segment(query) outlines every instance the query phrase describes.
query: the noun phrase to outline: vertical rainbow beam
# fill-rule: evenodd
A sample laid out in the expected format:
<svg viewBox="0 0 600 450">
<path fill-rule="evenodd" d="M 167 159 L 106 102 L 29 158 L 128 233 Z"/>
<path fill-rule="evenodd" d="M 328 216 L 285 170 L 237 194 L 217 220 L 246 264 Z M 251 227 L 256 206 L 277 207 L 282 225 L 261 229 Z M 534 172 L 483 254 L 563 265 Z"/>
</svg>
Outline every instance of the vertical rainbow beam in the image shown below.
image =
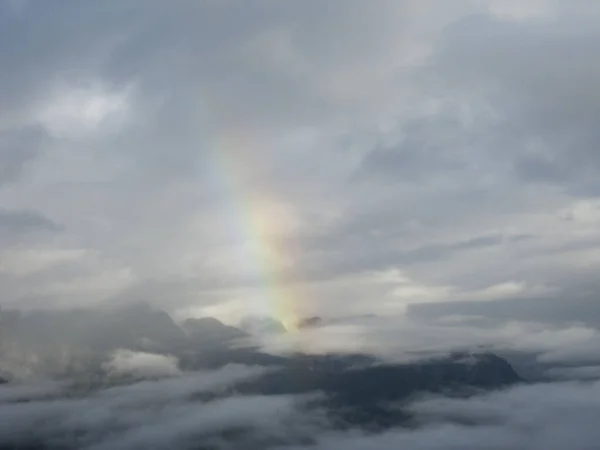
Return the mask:
<svg viewBox="0 0 600 450">
<path fill-rule="evenodd" d="M 251 151 L 255 141 L 250 134 L 230 134 L 219 141 L 214 151 L 216 165 L 224 189 L 235 204 L 234 233 L 243 241 L 248 244 L 248 250 L 245 255 L 254 270 L 253 276 L 264 291 L 264 305 L 258 305 L 261 310 L 280 321 L 288 331 L 296 330 L 298 301 L 295 291 L 284 275 L 286 250 L 269 231 L 269 220 L 277 220 L 268 216 L 268 212 L 262 211 L 253 193 L 253 188 L 249 182 L 253 161 L 249 158 L 256 153 Z"/>
</svg>

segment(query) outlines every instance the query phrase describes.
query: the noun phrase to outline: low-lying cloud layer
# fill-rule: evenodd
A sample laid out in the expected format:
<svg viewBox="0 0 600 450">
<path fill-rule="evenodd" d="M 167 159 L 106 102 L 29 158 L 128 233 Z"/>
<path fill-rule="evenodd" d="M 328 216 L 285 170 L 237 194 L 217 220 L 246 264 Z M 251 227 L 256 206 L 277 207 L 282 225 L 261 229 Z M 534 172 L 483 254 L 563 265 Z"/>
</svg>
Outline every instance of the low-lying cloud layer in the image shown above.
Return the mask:
<svg viewBox="0 0 600 450">
<path fill-rule="evenodd" d="M 83 394 L 69 391 L 68 386 L 12 386 L 0 387 L 0 448 L 21 448 L 38 445 L 44 448 L 113 449 L 156 448 L 201 448 L 213 441 L 218 443 L 229 432 L 247 434 L 249 442 L 257 431 L 261 439 L 286 437 L 282 433 L 286 422 L 290 422 L 290 430 L 301 430 L 302 422 L 295 420 L 295 404 L 302 400 L 286 397 L 265 397 L 255 396 L 218 398 L 211 401 L 202 400 L 202 394 L 215 394 L 234 384 L 260 375 L 263 371 L 256 368 L 229 366 L 215 372 L 191 374 L 163 381 L 145 382 Z M 311 420 L 305 418 L 305 427 Z"/>
<path fill-rule="evenodd" d="M 310 409 L 307 398 L 284 396 L 232 396 L 206 399 L 203 395 L 220 391 L 230 385 L 260 374 L 254 369 L 230 367 L 212 373 L 194 374 L 161 381 L 152 381 L 93 392 L 83 398 L 76 393 L 64 398 L 67 387 L 59 385 L 40 385 L 0 387 L 0 448 L 33 448 L 25 446 L 41 445 L 45 448 L 112 449 L 150 448 L 155 449 L 180 448 L 185 449 L 214 448 L 243 448 L 338 449 L 367 449 L 454 450 L 463 449 L 512 450 L 516 448 L 530 450 L 594 449 L 600 436 L 596 424 L 600 420 L 599 383 L 553 383 L 522 386 L 466 399 L 454 399 L 432 396 L 422 398 L 402 407 L 414 414 L 413 426 L 374 434 L 355 429 L 341 430 L 328 421 L 319 409 Z"/>
<path fill-rule="evenodd" d="M 449 317 L 438 321 L 408 319 L 403 316 L 374 317 L 369 317 L 340 320 L 298 333 L 262 336 L 258 340 L 266 350 L 273 352 L 288 352 L 298 350 L 310 353 L 358 353 L 373 354 L 390 361 L 404 361 L 417 360 L 433 355 L 443 355 L 454 351 L 484 349 L 504 353 L 518 352 L 535 355 L 540 364 L 575 366 L 588 366 L 600 363 L 600 333 L 597 329 L 580 323 L 567 326 L 552 326 L 544 323 L 520 321 L 500 322 L 491 321 L 476 317 Z"/>
<path fill-rule="evenodd" d="M 417 413 L 423 425 L 415 430 L 397 430 L 375 436 L 357 433 L 337 434 L 324 434 L 317 445 L 297 448 L 333 450 L 337 449 L 368 450 L 390 450 L 396 448 L 404 448 L 414 450 L 457 450 L 461 449 L 502 450 L 524 449 L 531 450 L 559 450 L 567 448 L 590 450 L 596 448 L 600 433 L 596 425 L 600 415 L 600 404 L 597 399 L 600 387 L 599 383 L 581 384 L 564 383 L 521 387 L 483 397 L 477 397 L 467 400 L 456 400 L 435 398 L 415 403 L 409 407 Z"/>
<path fill-rule="evenodd" d="M 111 359 L 103 364 L 103 369 L 110 374 L 118 375 L 129 375 L 142 378 L 166 377 L 180 374 L 177 358 L 173 356 L 131 351 L 122 349 L 116 351 L 111 355 Z"/>
</svg>

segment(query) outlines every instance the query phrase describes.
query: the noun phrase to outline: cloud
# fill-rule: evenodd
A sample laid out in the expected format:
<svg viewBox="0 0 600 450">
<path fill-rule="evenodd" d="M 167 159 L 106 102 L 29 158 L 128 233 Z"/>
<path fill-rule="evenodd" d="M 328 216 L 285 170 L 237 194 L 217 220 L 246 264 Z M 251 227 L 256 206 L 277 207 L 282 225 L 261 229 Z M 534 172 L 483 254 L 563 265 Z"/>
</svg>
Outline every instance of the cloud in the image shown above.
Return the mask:
<svg viewBox="0 0 600 450">
<path fill-rule="evenodd" d="M 20 385 L 9 385 L 9 384 L 0 386 L 0 404 L 12 403 L 26 401 L 44 400 L 46 398 L 51 398 L 60 394 L 64 386 L 55 382 L 38 382 Z"/>
<path fill-rule="evenodd" d="M 596 283 L 592 281 L 587 281 L 586 273 L 573 276 L 573 282 L 581 281 L 572 286 L 565 282 L 566 288 L 553 291 L 543 290 L 520 296 L 501 295 L 496 297 L 491 301 L 475 301 L 457 298 L 446 302 L 414 303 L 407 307 L 408 314 L 415 319 L 424 319 L 429 320 L 450 315 L 458 315 L 483 316 L 499 322 L 515 320 L 534 321 L 558 324 L 566 324 L 576 322 L 584 323 L 596 328 L 600 320 L 594 294 L 596 287 Z M 477 300 L 486 299 L 484 293 L 480 292 L 473 298 Z"/>
<path fill-rule="evenodd" d="M 58 264 L 78 261 L 86 255 L 86 251 L 79 249 L 43 249 L 38 250 L 28 249 L 24 250 L 12 249 L 12 251 L 7 251 L 0 255 L 0 273 L 9 273 L 14 275 L 25 276 L 44 271 Z"/>
<path fill-rule="evenodd" d="M 569 11 L 566 3 L 558 2 L 560 14 L 535 22 L 517 22 L 498 20 L 491 17 L 470 17 L 458 22 L 445 32 L 443 43 L 438 50 L 438 68 L 443 70 L 447 88 L 458 88 L 463 96 L 475 84 L 479 88 L 471 92 L 482 92 L 492 102 L 496 116 L 496 129 L 500 132 L 512 130 L 510 140 L 499 140 L 498 144 L 505 143 L 509 163 L 518 177 L 527 182 L 541 182 L 564 185 L 582 195 L 593 194 L 593 178 L 598 168 L 596 154 L 590 150 L 598 139 L 597 133 L 589 125 L 600 104 L 600 99 L 591 91 L 592 81 L 600 67 L 592 61 L 590 52 L 598 44 L 599 34 L 589 27 L 589 16 L 577 7 Z M 560 64 L 562 54 L 569 55 L 569 71 Z M 475 35 L 479 36 L 481 45 L 475 43 L 471 38 Z M 590 33 L 580 33 L 584 29 Z"/>
<path fill-rule="evenodd" d="M 600 414 L 598 398 L 599 382 L 529 384 L 465 398 L 454 398 L 432 395 L 418 398 L 402 406 L 413 415 L 410 427 L 394 427 L 386 431 L 368 432 L 358 429 L 339 428 L 330 423 L 302 397 L 276 396 L 235 396 L 205 399 L 200 394 L 225 386 L 233 380 L 222 380 L 222 372 L 192 375 L 188 378 L 146 382 L 95 392 L 84 398 L 77 397 L 63 398 L 54 390 L 19 388 L 20 396 L 0 397 L 0 442 L 4 445 L 34 445 L 41 442 L 66 448 L 171 448 L 193 448 L 199 441 L 217 448 L 230 448 L 244 442 L 245 448 L 386 449 L 396 448 L 444 450 L 470 448 L 501 450 L 520 448 L 527 450 L 593 449 L 599 437 L 596 424 Z M 212 382 L 202 383 L 203 377 L 212 377 Z"/>
<path fill-rule="evenodd" d="M 552 363 L 560 363 L 570 365 L 578 365 L 582 366 L 589 365 L 600 362 L 600 352 L 598 352 L 597 341 L 596 339 L 592 339 L 582 344 L 570 346 L 559 349 L 554 349 L 546 353 L 539 358 L 541 362 Z"/>
<path fill-rule="evenodd" d="M 110 375 L 123 376 L 133 376 L 137 378 L 157 378 L 173 376 L 180 374 L 177 358 L 171 356 L 141 352 L 135 352 L 121 349 L 114 352 L 111 356 L 110 360 L 103 364 L 103 369 L 107 371 Z"/>
<path fill-rule="evenodd" d="M 282 335 L 261 337 L 261 343 L 267 351 L 287 353 L 300 352 L 320 354 L 332 352 L 371 354 L 390 361 L 412 361 L 457 351 L 471 351 L 485 349 L 502 354 L 516 352 L 536 355 L 539 363 L 563 364 L 572 366 L 593 364 L 597 362 L 597 342 L 600 336 L 596 328 L 579 324 L 557 326 L 536 322 L 516 321 L 500 322 L 492 321 L 483 316 L 447 316 L 439 320 L 420 320 L 388 315 L 384 317 L 372 316 L 333 320 L 320 327 Z"/>
<path fill-rule="evenodd" d="M 12 129 L 5 131 L 0 126 L 0 187 L 12 182 L 16 182 L 21 176 L 29 164 L 39 156 L 44 143 L 45 135 L 38 127 L 31 126 L 22 128 Z"/>
<path fill-rule="evenodd" d="M 282 307 L 293 314 L 335 317 L 377 313 L 385 317 L 340 321 L 321 328 L 265 341 L 272 351 L 361 351 L 398 359 L 480 345 L 496 349 L 532 352 L 551 377 L 595 378 L 598 359 L 600 233 L 597 226 L 600 165 L 598 149 L 599 6 L 587 0 L 447 0 L 312 0 L 288 2 L 230 0 L 197 2 L 47 1 L 0 1 L 2 75 L 0 85 L 0 275 L 3 303 L 53 309 L 146 300 L 174 311 L 218 311 L 231 320 L 249 313 L 270 313 Z M 119 352 L 107 366 L 110 370 L 171 375 L 169 379 L 94 394 L 88 399 L 45 401 L 55 388 L 41 388 L 37 395 L 26 385 L 10 403 L 1 403 L 0 439 L 36 438 L 32 431 L 62 447 L 62 436 L 83 436 L 72 446 L 159 446 L 182 436 L 184 444 L 234 424 L 235 431 L 248 424 L 283 444 L 296 410 L 294 398 L 233 398 L 206 403 L 187 399 L 198 388 L 169 356 Z M 554 384 L 533 386 L 473 400 L 434 400 L 413 405 L 426 420 L 419 429 L 372 436 L 326 433 L 318 436 L 321 448 L 533 448 L 594 448 L 597 384 Z M 262 410 L 278 426 L 270 427 L 256 412 Z M 16 402 L 29 394 L 32 402 Z"/>
<path fill-rule="evenodd" d="M 11 253 L 27 251 L 24 249 L 31 249 L 56 239 L 65 233 L 66 227 L 62 224 L 55 221 L 38 211 L 29 209 L 20 208 L 16 209 L 0 208 L 0 243 L 3 251 L 0 251 L 0 260 L 6 260 L 11 258 Z M 15 261 L 15 265 L 19 265 L 19 261 Z"/>
<path fill-rule="evenodd" d="M 582 366 L 584 367 L 566 368 L 553 368 L 548 370 L 547 374 L 554 379 L 559 380 L 596 380 L 600 379 L 600 366 Z"/>
<path fill-rule="evenodd" d="M 52 137 L 66 139 L 82 139 L 86 134 L 114 132 L 117 126 L 126 120 L 128 105 L 128 93 L 126 88 L 121 92 L 107 92 L 100 86 L 92 86 L 87 87 L 75 88 L 60 90 L 55 94 L 55 98 L 49 100 L 47 105 L 43 106 L 39 112 L 39 123 Z"/>
<path fill-rule="evenodd" d="M 10 45 L 0 45 L 5 68 L 0 87 L 3 110 L 0 116 L 0 200 L 7 211 L 36 211 L 62 228 L 62 234 L 31 237 L 18 249 L 42 255 L 31 267 L 43 267 L 45 251 L 82 251 L 78 264 L 63 264 L 41 275 L 7 280 L 6 301 L 53 305 L 132 301 L 142 297 L 175 310 L 234 304 L 253 312 L 264 309 L 265 287 L 277 281 L 288 298 L 300 298 L 292 308 L 309 314 L 386 309 L 394 303 L 487 299 L 495 286 L 523 285 L 527 295 L 570 289 L 568 298 L 581 296 L 580 280 L 593 281 L 600 239 L 592 220 L 597 176 L 595 117 L 599 102 L 594 92 L 597 9 L 583 1 L 534 1 L 525 6 L 512 2 L 453 0 L 443 4 L 430 1 L 309 1 L 300 3 L 260 1 L 251 8 L 241 1 L 197 3 L 184 1 L 174 7 L 155 2 L 126 4 L 111 0 L 101 4 L 65 2 L 52 10 L 41 2 L 25 2 L 20 8 L 1 6 L 0 23 Z M 372 274 L 399 271 L 411 284 L 365 282 Z M 502 291 L 515 315 L 527 313 L 519 302 L 524 292 Z M 570 314 L 576 319 L 589 316 L 590 302 Z M 265 270 L 259 255 L 268 255 L 270 270 Z"/>
<path fill-rule="evenodd" d="M 62 227 L 51 220 L 38 213 L 31 211 L 20 211 L 0 210 L 0 229 L 2 229 L 6 232 L 19 233 L 23 233 L 39 231 L 54 232 L 61 231 Z"/>
<path fill-rule="evenodd" d="M 250 446 L 265 440 L 284 442 L 308 428 L 312 421 L 301 416 L 296 409 L 303 400 L 282 396 L 265 397 L 257 396 L 203 399 L 202 395 L 219 392 L 236 382 L 251 379 L 264 371 L 260 369 L 235 366 L 229 366 L 214 372 L 199 373 L 153 382 L 148 381 L 89 393 L 82 397 L 76 394 L 65 397 L 63 392 L 57 392 L 44 399 L 47 392 L 30 388 L 8 387 L 14 395 L 0 397 L 0 445 L 55 445 L 64 448 L 84 448 L 88 449 L 115 448 L 129 449 L 138 448 L 168 448 L 174 445 L 183 448 L 192 448 L 199 440 L 220 446 L 228 433 L 240 433 Z"/>
<path fill-rule="evenodd" d="M 170 448 L 194 448 L 199 442 L 219 448 L 231 448 L 243 442 L 246 448 L 387 449 L 395 448 L 444 450 L 470 448 L 501 450 L 520 448 L 527 450 L 593 449 L 598 437 L 596 423 L 600 415 L 599 382 L 576 383 L 572 382 L 528 384 L 466 398 L 455 398 L 433 395 L 417 397 L 407 404 L 391 406 L 404 408 L 413 415 L 410 427 L 393 427 L 385 431 L 367 433 L 360 429 L 340 428 L 327 421 L 322 411 L 312 409 L 309 398 L 284 396 L 222 396 L 233 383 L 249 379 L 262 373 L 261 369 L 230 366 L 218 371 L 187 375 L 156 381 L 148 381 L 91 392 L 82 397 L 74 393 L 68 397 L 63 396 L 69 385 L 0 386 L 0 445 L 56 445 L 62 448 Z"/>
<path fill-rule="evenodd" d="M 489 450 L 509 450 L 517 448 L 528 450 L 557 450 L 568 448 L 581 450 L 592 449 L 600 436 L 595 424 L 600 415 L 600 405 L 596 399 L 599 387 L 598 383 L 575 384 L 566 383 L 562 384 L 545 384 L 519 387 L 487 395 L 464 399 L 436 398 L 416 402 L 408 408 L 417 414 L 417 426 L 412 429 L 398 429 L 379 434 L 347 433 L 325 433 L 319 437 L 317 446 L 295 447 L 291 448 L 313 448 L 325 450 L 343 448 L 358 450 L 363 449 L 386 450 L 395 448 L 443 450 L 473 448 Z"/>
</svg>

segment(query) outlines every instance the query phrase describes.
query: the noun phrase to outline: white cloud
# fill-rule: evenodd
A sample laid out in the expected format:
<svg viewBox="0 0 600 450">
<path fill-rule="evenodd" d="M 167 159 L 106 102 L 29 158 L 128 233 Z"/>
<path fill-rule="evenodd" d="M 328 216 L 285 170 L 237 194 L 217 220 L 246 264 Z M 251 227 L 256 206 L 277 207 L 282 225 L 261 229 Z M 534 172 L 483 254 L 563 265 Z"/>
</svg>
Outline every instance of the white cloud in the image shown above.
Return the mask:
<svg viewBox="0 0 600 450">
<path fill-rule="evenodd" d="M 133 376 L 139 378 L 155 378 L 179 375 L 178 361 L 176 357 L 165 355 L 131 351 L 122 349 L 116 351 L 111 355 L 110 360 L 103 364 L 103 368 L 111 375 L 124 376 Z"/>
<path fill-rule="evenodd" d="M 595 335 L 581 342 L 576 342 L 571 345 L 568 345 L 561 348 L 552 349 L 539 357 L 540 362 L 553 363 L 559 363 L 577 365 L 588 365 L 600 362 L 599 337 Z"/>
<path fill-rule="evenodd" d="M 421 320 L 400 316 L 382 316 L 360 317 L 334 321 L 319 328 L 302 330 L 291 334 L 261 337 L 261 342 L 267 351 L 285 353 L 302 352 L 319 354 L 332 352 L 372 354 L 393 361 L 407 361 L 435 355 L 443 355 L 453 351 L 486 349 L 497 352 L 515 351 L 539 354 L 538 360 L 544 363 L 587 364 L 597 362 L 597 344 L 600 334 L 595 328 L 579 324 L 564 326 L 552 326 L 541 323 L 517 321 L 495 322 L 476 316 L 446 316 L 439 320 Z"/>
<path fill-rule="evenodd" d="M 111 92 L 101 87 L 93 85 L 89 87 L 77 87 L 61 89 L 57 89 L 50 100 L 39 108 L 38 119 L 41 124 L 49 134 L 56 138 L 82 138 L 91 133 L 111 132 L 111 128 L 122 124 L 126 120 L 129 107 L 128 98 L 131 94 L 132 88 L 126 89 L 121 92 Z"/>
<path fill-rule="evenodd" d="M 0 255 L 0 273 L 12 274 L 18 276 L 25 276 L 40 272 L 62 262 L 71 262 L 76 261 L 86 256 L 87 251 L 83 249 L 62 249 L 26 249 L 22 250 L 14 249 L 9 250 Z"/>
</svg>

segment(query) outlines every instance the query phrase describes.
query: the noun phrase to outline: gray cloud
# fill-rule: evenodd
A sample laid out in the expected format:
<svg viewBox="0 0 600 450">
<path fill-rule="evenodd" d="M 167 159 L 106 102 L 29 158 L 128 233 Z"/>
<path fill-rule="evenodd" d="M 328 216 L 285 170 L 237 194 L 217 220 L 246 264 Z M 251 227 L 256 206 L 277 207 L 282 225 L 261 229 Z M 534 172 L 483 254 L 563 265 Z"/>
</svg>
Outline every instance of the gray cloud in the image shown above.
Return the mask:
<svg viewBox="0 0 600 450">
<path fill-rule="evenodd" d="M 259 2 L 251 6 L 236 0 L 228 2 L 178 2 L 176 6 L 153 2 L 63 2 L 54 9 L 33 0 L 16 9 L 2 5 L 0 23 L 7 37 L 0 49 L 6 68 L 0 83 L 2 147 L 0 153 L 0 200 L 6 211 L 38 211 L 65 229 L 60 238 L 46 236 L 27 241 L 26 257 L 10 253 L 0 257 L 27 259 L 27 268 L 7 282 L 7 299 L 35 304 L 74 304 L 144 298 L 177 308 L 232 303 L 253 310 L 264 293 L 265 280 L 279 277 L 285 285 L 303 282 L 312 311 L 358 310 L 391 302 L 396 286 L 393 281 L 362 287 L 357 280 L 388 270 L 400 271 L 415 284 L 437 292 L 447 288 L 468 296 L 503 283 L 523 283 L 528 286 L 573 287 L 581 271 L 576 260 L 593 259 L 586 243 L 596 241 L 593 208 L 577 202 L 594 202 L 596 173 L 594 119 L 599 102 L 592 90 L 597 67 L 592 58 L 598 39 L 591 6 L 540 2 L 526 11 L 499 10 L 496 2 L 452 2 L 442 8 L 435 2 L 389 1 Z M 80 252 L 76 263 L 47 257 L 49 247 L 54 252 Z M 257 254 L 280 254 L 266 274 Z"/>
<path fill-rule="evenodd" d="M 597 303 L 600 238 L 598 92 L 600 35 L 597 26 L 600 8 L 587 0 L 518 2 L 454 0 L 446 2 L 402 0 L 214 1 L 56 1 L 0 1 L 0 60 L 0 278 L 3 304 L 49 308 L 148 301 L 174 311 L 217 314 L 231 321 L 248 313 L 317 314 L 329 317 L 376 312 L 384 317 L 346 322 L 264 343 L 270 350 L 363 351 L 397 359 L 482 345 L 498 350 L 531 352 L 549 377 L 587 379 L 597 377 L 600 310 Z M 199 392 L 212 392 L 254 373 L 178 374 L 173 360 L 128 353 L 113 361 L 114 369 L 164 371 L 176 377 L 96 393 L 85 399 L 57 399 L 65 385 L 0 388 L 0 443 L 10 445 L 32 437 L 65 445 L 64 436 L 80 436 L 76 448 L 133 448 L 188 444 L 201 438 L 226 448 L 218 433 L 246 430 L 249 444 L 284 443 L 306 434 L 317 440 L 315 448 L 592 449 L 597 441 L 597 384 L 550 384 L 523 387 L 469 400 L 431 399 L 411 406 L 421 419 L 420 428 L 372 436 L 321 431 L 298 411 L 296 398 L 233 397 L 208 403 L 190 398 Z"/>
<path fill-rule="evenodd" d="M 582 194 L 591 187 L 598 168 L 597 153 L 593 149 L 600 137 L 591 125 L 600 105 L 600 100 L 592 87 L 600 69 L 592 55 L 599 42 L 600 36 L 590 26 L 589 17 L 576 9 L 570 11 L 566 9 L 553 19 L 530 22 L 513 23 L 479 16 L 471 17 L 458 22 L 445 32 L 439 51 L 439 68 L 444 70 L 444 79 L 448 84 L 487 93 L 497 116 L 497 132 L 511 137 L 499 141 L 504 147 L 504 154 L 510 157 L 517 176 L 526 181 L 554 183 L 564 185 Z"/>
<path fill-rule="evenodd" d="M 201 401 L 201 394 L 221 392 L 236 382 L 251 379 L 261 373 L 261 369 L 235 366 L 228 366 L 218 371 L 192 374 L 161 381 L 145 382 L 93 392 L 84 397 L 75 396 L 65 397 L 65 387 L 56 386 L 52 389 L 44 385 L 10 386 L 0 388 L 0 415 L 3 419 L 0 428 L 0 443 L 5 446 L 18 445 L 55 445 L 65 448 L 167 448 L 173 445 L 192 447 L 200 440 L 217 444 L 222 441 L 222 433 L 235 431 L 245 433 L 248 444 L 267 439 L 284 442 L 286 438 L 281 433 L 288 421 L 302 420 L 289 429 L 291 437 L 310 425 L 311 421 L 299 415 L 295 409 L 303 400 L 284 396 L 264 397 L 257 396 L 218 398 L 211 401 Z"/>
<path fill-rule="evenodd" d="M 43 132 L 36 128 L 2 131 L 2 127 L 0 127 L 0 187 L 8 183 L 16 181 L 21 176 L 27 165 L 37 157 L 40 153 L 44 136 Z"/>
<path fill-rule="evenodd" d="M 58 224 L 38 213 L 33 211 L 21 210 L 23 211 L 0 210 L 0 227 L 3 231 L 16 234 L 40 231 L 53 232 L 61 231 L 64 229 Z"/>
<path fill-rule="evenodd" d="M 241 381 L 257 374 L 242 368 L 229 367 L 223 370 L 113 388 L 93 393 L 86 398 L 62 397 L 65 387 L 58 385 L 26 385 L 18 387 L 0 387 L 0 414 L 5 419 L 0 426 L 0 443 L 7 445 L 33 445 L 39 442 L 69 448 L 165 448 L 194 448 L 200 441 L 215 448 L 232 448 L 243 441 L 245 448 L 336 449 L 390 449 L 394 448 L 447 450 L 470 448 L 504 450 L 518 448 L 532 450 L 572 448 L 578 450 L 594 449 L 598 438 L 597 422 L 600 411 L 598 400 L 599 382 L 575 383 L 571 382 L 528 384 L 466 398 L 454 398 L 432 395 L 419 397 L 402 406 L 415 415 L 411 427 L 399 427 L 377 433 L 361 430 L 336 428 L 316 411 L 304 409 L 306 398 L 282 396 L 235 396 L 205 400 L 198 394 L 217 392 L 236 380 Z"/>
<path fill-rule="evenodd" d="M 596 327 L 600 322 L 600 315 L 597 307 L 596 296 L 597 283 L 592 279 L 591 275 L 581 275 L 577 276 L 572 275 L 568 278 L 572 280 L 563 282 L 565 288 L 555 292 L 520 296 L 516 298 L 497 298 L 493 301 L 474 302 L 461 300 L 460 298 L 446 302 L 434 302 L 426 304 L 412 304 L 408 306 L 408 314 L 416 318 L 438 318 L 450 315 L 465 315 L 484 316 L 499 322 L 513 320 L 541 321 L 555 323 L 583 322 Z"/>
<path fill-rule="evenodd" d="M 549 370 L 548 373 L 552 378 L 559 380 L 596 380 L 600 379 L 600 366 L 582 366 L 584 367 L 566 368 L 554 368 Z"/>
<path fill-rule="evenodd" d="M 439 398 L 415 402 L 410 408 L 418 414 L 422 425 L 413 430 L 396 430 L 376 435 L 366 435 L 359 433 L 331 434 L 321 437 L 317 446 L 295 448 L 339 449 L 344 448 L 356 450 L 363 449 L 382 449 L 405 448 L 413 450 L 429 449 L 436 450 L 465 449 L 508 450 L 517 448 L 532 450 L 573 448 L 578 450 L 593 449 L 599 436 L 596 424 L 600 409 L 595 397 L 599 387 L 597 383 L 581 384 L 545 384 L 519 387 L 485 396 L 475 397 L 468 400 Z"/>
<path fill-rule="evenodd" d="M 472 351 L 484 349 L 511 357 L 516 354 L 520 357 L 527 355 L 527 363 L 535 366 L 542 372 L 558 367 L 576 368 L 598 364 L 597 346 L 600 335 L 595 327 L 580 323 L 562 324 L 553 324 L 524 320 L 493 321 L 485 316 L 463 315 L 448 315 L 436 320 L 417 319 L 410 317 L 389 314 L 385 317 L 379 316 L 334 320 L 319 328 L 281 336 L 263 336 L 259 341 L 268 352 L 291 352 L 300 350 L 304 352 L 317 354 L 336 353 L 362 353 L 376 355 L 384 360 L 405 362 L 419 360 L 433 356 L 441 356 L 456 351 Z"/>
</svg>

